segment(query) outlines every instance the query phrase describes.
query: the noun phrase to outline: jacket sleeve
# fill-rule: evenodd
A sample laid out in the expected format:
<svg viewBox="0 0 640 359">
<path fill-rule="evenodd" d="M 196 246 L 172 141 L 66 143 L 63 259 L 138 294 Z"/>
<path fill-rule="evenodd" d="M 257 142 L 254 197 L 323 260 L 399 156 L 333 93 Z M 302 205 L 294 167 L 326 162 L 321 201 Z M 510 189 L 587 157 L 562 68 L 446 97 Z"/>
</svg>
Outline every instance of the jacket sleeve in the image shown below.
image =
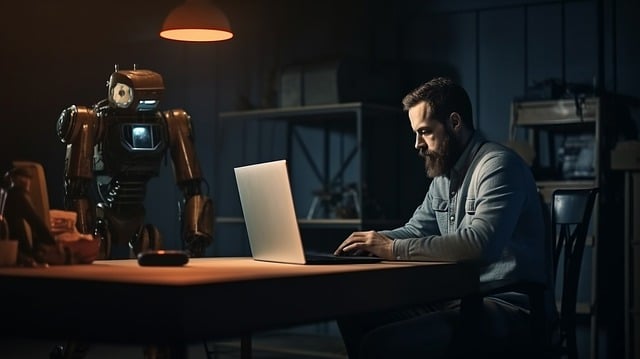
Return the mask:
<svg viewBox="0 0 640 359">
<path fill-rule="evenodd" d="M 522 213 L 528 191 L 527 187 L 532 183 L 527 177 L 527 169 L 510 154 L 502 152 L 486 155 L 477 165 L 469 186 L 468 196 L 465 204 L 465 217 L 455 231 L 443 234 L 432 230 L 433 214 L 428 209 L 428 204 L 424 202 L 418 210 L 426 221 L 423 226 L 415 225 L 414 221 L 422 223 L 416 215 L 402 228 L 389 232 L 390 236 L 399 235 L 394 242 L 393 250 L 397 259 L 412 260 L 475 261 L 485 264 L 495 261 L 501 257 L 506 243 L 513 235 L 516 226 Z M 413 234 L 413 239 L 408 235 Z"/>
<path fill-rule="evenodd" d="M 412 216 L 406 224 L 400 227 L 390 230 L 379 231 L 381 233 L 393 239 L 405 239 L 419 237 L 428 234 L 438 234 L 440 233 L 434 211 L 432 207 L 432 189 L 437 186 L 434 184 L 435 180 L 431 184 L 429 189 L 422 203 L 417 207 Z"/>
</svg>

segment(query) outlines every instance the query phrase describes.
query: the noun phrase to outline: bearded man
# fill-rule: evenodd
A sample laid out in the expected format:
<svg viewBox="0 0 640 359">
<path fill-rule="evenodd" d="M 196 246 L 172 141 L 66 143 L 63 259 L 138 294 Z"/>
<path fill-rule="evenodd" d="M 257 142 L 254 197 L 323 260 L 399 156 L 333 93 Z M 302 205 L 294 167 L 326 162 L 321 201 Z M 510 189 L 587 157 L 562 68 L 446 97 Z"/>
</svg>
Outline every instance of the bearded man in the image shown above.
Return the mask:
<svg viewBox="0 0 640 359">
<path fill-rule="evenodd" d="M 546 285 L 549 277 L 544 246 L 545 230 L 540 197 L 530 169 L 516 153 L 501 145 L 487 140 L 474 128 L 471 102 L 465 90 L 448 78 L 435 78 L 407 94 L 402 102 L 415 136 L 415 148 L 425 161 L 426 175 L 432 179 L 424 200 L 404 226 L 392 230 L 354 232 L 339 245 L 334 254 L 341 255 L 356 252 L 378 256 L 386 260 L 447 261 L 474 263 L 480 269 L 480 289 L 506 282 L 531 282 Z M 524 336 L 530 335 L 529 309 L 526 296 L 521 293 L 507 293 L 484 298 L 482 305 L 487 316 L 478 327 L 483 333 L 466 332 L 461 336 L 460 300 L 424 304 L 407 310 L 351 316 L 338 319 L 338 324 L 350 358 L 437 358 L 487 353 L 501 353 L 522 342 Z M 476 335 L 484 339 L 472 341 L 470 337 Z"/>
</svg>

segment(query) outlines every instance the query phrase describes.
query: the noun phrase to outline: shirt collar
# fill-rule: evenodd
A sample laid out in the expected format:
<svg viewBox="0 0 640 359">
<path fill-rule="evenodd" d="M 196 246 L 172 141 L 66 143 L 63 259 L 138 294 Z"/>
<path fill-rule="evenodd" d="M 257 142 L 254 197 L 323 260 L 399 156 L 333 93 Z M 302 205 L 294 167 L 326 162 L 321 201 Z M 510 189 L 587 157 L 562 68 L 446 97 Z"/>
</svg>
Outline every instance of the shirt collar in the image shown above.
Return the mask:
<svg viewBox="0 0 640 359">
<path fill-rule="evenodd" d="M 451 170 L 450 177 L 453 181 L 464 177 L 471 161 L 475 154 L 486 140 L 483 135 L 478 132 L 480 131 L 474 131 L 473 135 L 469 140 L 465 148 L 459 158 L 456 162 Z"/>
</svg>

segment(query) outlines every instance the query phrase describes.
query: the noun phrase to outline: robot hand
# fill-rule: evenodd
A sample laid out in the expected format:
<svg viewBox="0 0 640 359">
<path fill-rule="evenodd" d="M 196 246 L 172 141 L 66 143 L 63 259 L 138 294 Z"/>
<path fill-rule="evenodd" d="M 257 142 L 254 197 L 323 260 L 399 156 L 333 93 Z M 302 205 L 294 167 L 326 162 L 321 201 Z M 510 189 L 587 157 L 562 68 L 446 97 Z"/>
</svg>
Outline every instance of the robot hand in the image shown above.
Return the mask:
<svg viewBox="0 0 640 359">
<path fill-rule="evenodd" d="M 184 227 L 183 234 L 185 249 L 189 251 L 192 257 L 202 257 L 205 253 L 206 249 L 212 241 L 213 237 L 213 207 L 212 200 L 206 196 L 199 194 L 193 196 L 188 199 L 185 206 L 183 223 Z"/>
<path fill-rule="evenodd" d="M 185 242 L 186 249 L 191 257 L 202 257 L 205 255 L 206 249 L 212 241 L 212 236 L 194 235 L 190 235 L 184 239 L 184 244 Z"/>
</svg>

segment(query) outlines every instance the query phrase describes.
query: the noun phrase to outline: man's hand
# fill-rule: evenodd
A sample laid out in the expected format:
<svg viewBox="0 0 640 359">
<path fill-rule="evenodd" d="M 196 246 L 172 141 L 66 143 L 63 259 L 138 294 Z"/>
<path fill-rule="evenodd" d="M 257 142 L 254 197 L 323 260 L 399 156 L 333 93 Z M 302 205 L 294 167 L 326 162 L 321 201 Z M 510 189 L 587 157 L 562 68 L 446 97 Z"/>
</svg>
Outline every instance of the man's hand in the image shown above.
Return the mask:
<svg viewBox="0 0 640 359">
<path fill-rule="evenodd" d="M 375 231 L 364 231 L 360 232 L 354 232 L 338 247 L 334 253 L 336 255 L 344 255 L 348 253 L 367 252 L 383 259 L 391 260 L 395 259 L 393 255 L 393 240 Z"/>
</svg>

